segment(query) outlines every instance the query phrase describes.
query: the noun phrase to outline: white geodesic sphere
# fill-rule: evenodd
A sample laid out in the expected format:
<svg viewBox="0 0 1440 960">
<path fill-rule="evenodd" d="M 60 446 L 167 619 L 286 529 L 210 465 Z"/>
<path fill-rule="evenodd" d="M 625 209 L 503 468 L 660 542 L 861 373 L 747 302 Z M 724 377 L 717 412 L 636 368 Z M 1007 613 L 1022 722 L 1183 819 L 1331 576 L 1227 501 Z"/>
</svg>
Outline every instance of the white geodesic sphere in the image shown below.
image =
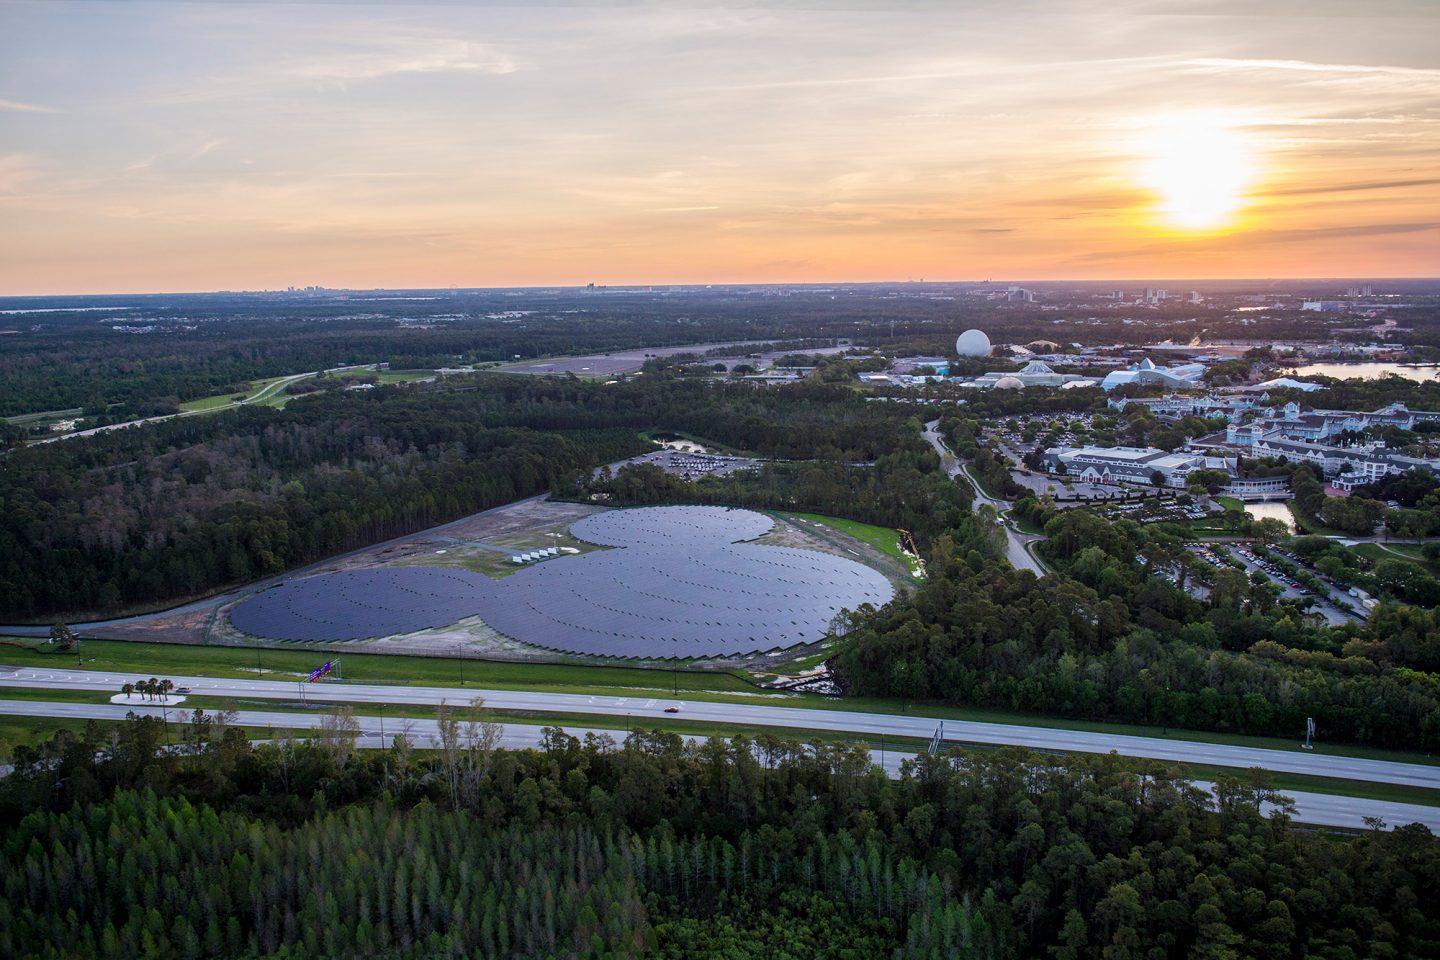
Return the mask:
<svg viewBox="0 0 1440 960">
<path fill-rule="evenodd" d="M 970 329 L 962 333 L 956 340 L 956 350 L 958 355 L 962 357 L 987 357 L 991 355 L 992 346 L 988 337 L 983 331 L 976 329 Z"/>
</svg>

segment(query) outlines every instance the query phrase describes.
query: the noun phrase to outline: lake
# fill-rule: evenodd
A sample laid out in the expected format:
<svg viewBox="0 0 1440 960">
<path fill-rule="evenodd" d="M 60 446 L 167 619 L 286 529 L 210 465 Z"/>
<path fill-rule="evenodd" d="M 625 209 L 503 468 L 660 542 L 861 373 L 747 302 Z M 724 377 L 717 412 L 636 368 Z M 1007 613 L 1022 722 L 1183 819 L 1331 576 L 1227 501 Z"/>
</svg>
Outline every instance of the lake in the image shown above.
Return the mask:
<svg viewBox="0 0 1440 960">
<path fill-rule="evenodd" d="M 1295 368 L 1290 375 L 1297 377 L 1314 376 L 1333 377 L 1339 379 L 1379 379 L 1393 374 L 1418 382 L 1432 381 L 1440 377 L 1440 365 L 1430 364 L 1409 364 L 1389 362 L 1362 362 L 1358 363 L 1316 363 Z"/>
</svg>

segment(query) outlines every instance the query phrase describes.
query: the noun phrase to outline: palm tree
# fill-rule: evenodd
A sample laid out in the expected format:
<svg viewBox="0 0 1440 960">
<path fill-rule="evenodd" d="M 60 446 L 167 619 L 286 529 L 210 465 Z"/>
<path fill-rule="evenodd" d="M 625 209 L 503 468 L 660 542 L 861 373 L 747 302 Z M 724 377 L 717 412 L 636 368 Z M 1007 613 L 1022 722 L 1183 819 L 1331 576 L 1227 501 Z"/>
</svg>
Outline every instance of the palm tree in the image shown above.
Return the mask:
<svg viewBox="0 0 1440 960">
<path fill-rule="evenodd" d="M 159 689 L 162 699 L 168 699 L 170 692 L 174 690 L 175 684 L 169 679 L 162 679 L 159 684 Z"/>
<path fill-rule="evenodd" d="M 130 682 L 125 682 L 120 689 L 122 694 L 128 699 L 135 693 L 135 684 Z"/>
</svg>

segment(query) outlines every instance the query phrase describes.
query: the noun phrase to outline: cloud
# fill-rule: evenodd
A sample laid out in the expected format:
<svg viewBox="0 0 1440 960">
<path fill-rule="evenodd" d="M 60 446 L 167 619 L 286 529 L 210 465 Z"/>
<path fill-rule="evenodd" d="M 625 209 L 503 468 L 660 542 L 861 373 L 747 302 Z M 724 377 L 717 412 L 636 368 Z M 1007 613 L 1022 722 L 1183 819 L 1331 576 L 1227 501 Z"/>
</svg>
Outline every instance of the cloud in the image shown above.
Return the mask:
<svg viewBox="0 0 1440 960">
<path fill-rule="evenodd" d="M 519 66 L 513 57 L 488 45 L 458 39 L 414 36 L 395 38 L 385 45 L 338 55 L 329 58 L 293 65 L 293 76 L 304 79 L 347 81 L 368 80 L 402 74 L 475 73 L 502 75 L 515 72 Z"/>
<path fill-rule="evenodd" d="M 1258 230 L 1192 238 L 1173 237 L 1167 242 L 1157 242 L 1149 246 L 1098 251 L 1069 258 L 1066 262 L 1073 264 L 1113 262 L 1147 257 L 1233 251 L 1282 244 L 1295 244 L 1309 241 L 1371 237 L 1416 233 L 1440 229 L 1440 221 L 1379 223 L 1310 228 Z"/>
<path fill-rule="evenodd" d="M 57 109 L 35 104 L 0 98 L 0 111 L 9 112 L 49 114 L 54 114 L 63 112 Z"/>
<path fill-rule="evenodd" d="M 1376 65 L 1323 63 L 1299 60 L 1270 59 L 1210 58 L 1198 58 L 1185 61 L 1186 65 L 1222 70 L 1272 70 L 1315 73 L 1381 75 L 1400 77 L 1420 77 L 1440 80 L 1440 69 Z"/>
<path fill-rule="evenodd" d="M 1289 196 L 1402 189 L 1414 187 L 1440 185 L 1440 178 L 1416 178 L 1379 181 L 1371 181 L 1340 184 L 1297 187 L 1266 190 L 1256 195 L 1271 196 Z"/>
</svg>

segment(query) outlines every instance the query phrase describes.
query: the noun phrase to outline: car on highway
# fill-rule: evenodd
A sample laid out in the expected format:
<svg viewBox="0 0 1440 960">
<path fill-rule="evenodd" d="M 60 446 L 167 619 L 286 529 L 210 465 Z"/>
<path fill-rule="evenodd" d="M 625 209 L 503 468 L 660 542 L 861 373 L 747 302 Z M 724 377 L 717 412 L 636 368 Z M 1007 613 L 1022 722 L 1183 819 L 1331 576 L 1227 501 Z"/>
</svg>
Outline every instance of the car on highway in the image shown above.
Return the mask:
<svg viewBox="0 0 1440 960">
<path fill-rule="evenodd" d="M 681 709 L 679 706 L 672 706 L 665 708 L 664 712 L 673 714 L 675 713 L 679 713 Z"/>
</svg>

